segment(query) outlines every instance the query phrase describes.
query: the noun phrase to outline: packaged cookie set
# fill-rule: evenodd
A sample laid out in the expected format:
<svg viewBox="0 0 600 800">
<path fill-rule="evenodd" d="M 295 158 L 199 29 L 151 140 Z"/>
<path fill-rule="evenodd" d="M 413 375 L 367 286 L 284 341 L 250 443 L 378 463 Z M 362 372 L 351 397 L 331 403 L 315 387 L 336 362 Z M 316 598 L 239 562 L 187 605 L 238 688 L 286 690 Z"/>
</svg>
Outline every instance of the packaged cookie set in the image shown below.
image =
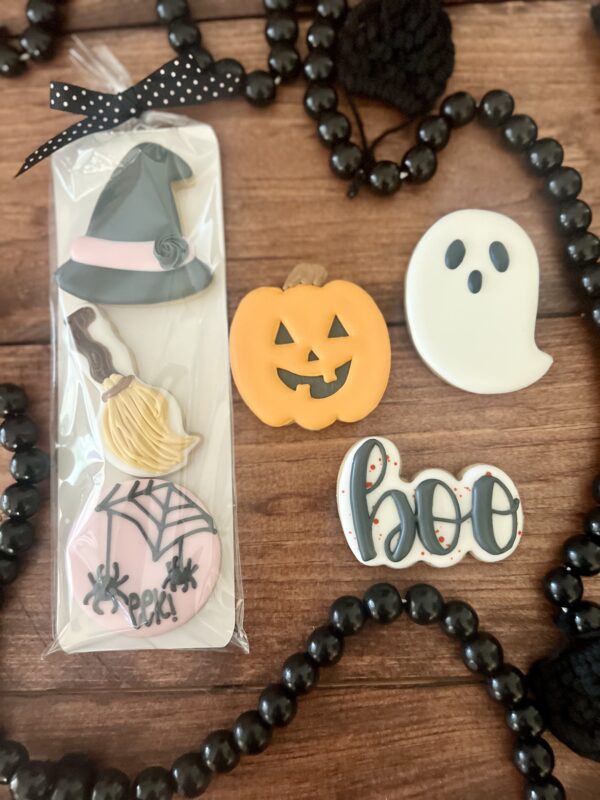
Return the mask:
<svg viewBox="0 0 600 800">
<path fill-rule="evenodd" d="M 52 276 L 55 329 L 57 477 L 54 488 L 56 535 L 56 646 L 68 651 L 162 648 L 222 648 L 232 643 L 248 649 L 242 625 L 241 587 L 235 526 L 231 399 L 228 366 L 225 259 L 219 149 L 212 128 L 179 118 L 154 115 L 115 132 L 93 134 L 52 159 L 56 244 L 55 269 Z"/>
</svg>

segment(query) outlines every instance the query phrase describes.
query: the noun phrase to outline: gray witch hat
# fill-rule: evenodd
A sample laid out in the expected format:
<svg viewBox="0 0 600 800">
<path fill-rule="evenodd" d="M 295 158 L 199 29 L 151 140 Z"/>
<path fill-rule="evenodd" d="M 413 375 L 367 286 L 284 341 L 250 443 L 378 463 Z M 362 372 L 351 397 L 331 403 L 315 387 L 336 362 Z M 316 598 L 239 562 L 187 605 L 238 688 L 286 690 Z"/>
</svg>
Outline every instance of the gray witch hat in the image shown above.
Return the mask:
<svg viewBox="0 0 600 800">
<path fill-rule="evenodd" d="M 56 280 L 61 289 L 85 300 L 101 304 L 151 304 L 179 299 L 203 290 L 212 281 L 212 272 L 206 264 L 194 256 L 192 246 L 182 235 L 180 222 L 171 187 L 172 183 L 191 178 L 192 170 L 182 158 L 159 144 L 144 142 L 131 149 L 120 162 L 98 198 L 86 235 L 75 240 L 71 247 L 71 258 L 57 270 Z"/>
</svg>

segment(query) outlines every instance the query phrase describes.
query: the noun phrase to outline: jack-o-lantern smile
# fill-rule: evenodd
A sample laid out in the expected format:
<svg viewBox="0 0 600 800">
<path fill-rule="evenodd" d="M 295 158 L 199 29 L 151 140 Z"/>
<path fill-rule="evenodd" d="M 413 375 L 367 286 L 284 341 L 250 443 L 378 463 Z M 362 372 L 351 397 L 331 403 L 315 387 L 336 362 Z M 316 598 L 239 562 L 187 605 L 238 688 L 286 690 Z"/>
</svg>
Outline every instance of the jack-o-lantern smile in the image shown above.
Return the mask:
<svg viewBox="0 0 600 800">
<path fill-rule="evenodd" d="M 325 282 L 324 271 L 311 266 L 308 278 L 306 264 L 292 273 L 296 281 L 288 280 L 284 289 L 265 287 L 254 290 L 243 298 L 232 321 L 230 343 L 231 363 L 234 380 L 243 400 L 262 421 L 275 427 L 293 422 L 312 430 L 319 430 L 338 420 L 353 422 L 365 417 L 377 406 L 385 390 L 389 377 L 391 354 L 387 325 L 374 301 L 362 288 L 347 281 Z M 315 278 L 322 278 L 320 285 Z"/>
</svg>

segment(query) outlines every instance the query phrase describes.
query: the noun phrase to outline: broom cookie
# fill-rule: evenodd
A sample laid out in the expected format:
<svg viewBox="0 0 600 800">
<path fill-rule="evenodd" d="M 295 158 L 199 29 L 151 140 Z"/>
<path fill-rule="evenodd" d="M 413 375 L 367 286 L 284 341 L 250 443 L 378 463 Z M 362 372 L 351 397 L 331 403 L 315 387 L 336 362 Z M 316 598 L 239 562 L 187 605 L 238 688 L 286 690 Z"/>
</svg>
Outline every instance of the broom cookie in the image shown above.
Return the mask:
<svg viewBox="0 0 600 800">
<path fill-rule="evenodd" d="M 102 326 L 97 324 L 95 335 L 90 332 L 90 326 L 103 321 L 97 311 L 89 306 L 83 306 L 67 318 L 77 351 L 87 359 L 91 380 L 100 386 L 102 402 L 101 425 L 102 438 L 109 460 L 121 470 L 133 476 L 146 477 L 160 477 L 174 472 L 186 464 L 189 453 L 201 440 L 199 436 L 190 435 L 184 430 L 181 412 L 176 400 L 165 390 L 147 385 L 133 374 L 120 374 L 115 367 L 111 351 L 97 337 L 102 335 Z"/>
</svg>

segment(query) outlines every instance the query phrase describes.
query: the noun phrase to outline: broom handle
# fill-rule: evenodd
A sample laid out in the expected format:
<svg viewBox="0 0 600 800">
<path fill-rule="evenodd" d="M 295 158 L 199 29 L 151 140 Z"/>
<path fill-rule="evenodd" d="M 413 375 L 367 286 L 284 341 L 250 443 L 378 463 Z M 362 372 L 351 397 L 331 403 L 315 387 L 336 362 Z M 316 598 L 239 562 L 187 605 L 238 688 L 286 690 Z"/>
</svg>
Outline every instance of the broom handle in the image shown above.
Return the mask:
<svg viewBox="0 0 600 800">
<path fill-rule="evenodd" d="M 73 313 L 68 317 L 68 323 L 74 339 L 77 350 L 85 357 L 89 365 L 90 375 L 95 382 L 102 384 L 107 378 L 116 373 L 111 353 L 104 345 L 92 338 L 89 332 L 89 326 L 96 320 L 96 314 L 93 308 L 84 306 Z"/>
</svg>

